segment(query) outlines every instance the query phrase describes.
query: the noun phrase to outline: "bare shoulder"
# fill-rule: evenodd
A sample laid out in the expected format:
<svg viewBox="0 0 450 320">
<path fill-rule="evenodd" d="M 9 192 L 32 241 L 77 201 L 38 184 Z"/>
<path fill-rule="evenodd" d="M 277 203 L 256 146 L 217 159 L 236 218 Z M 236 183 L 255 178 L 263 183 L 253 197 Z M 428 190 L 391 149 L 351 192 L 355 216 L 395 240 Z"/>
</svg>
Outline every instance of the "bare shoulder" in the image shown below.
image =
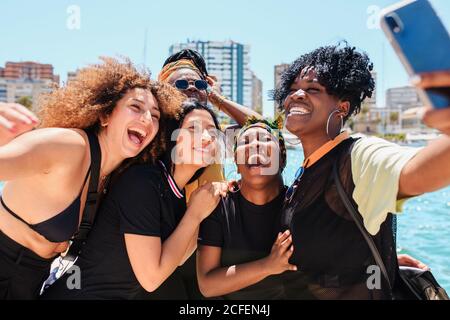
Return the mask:
<svg viewBox="0 0 450 320">
<path fill-rule="evenodd" d="M 49 144 L 53 144 L 61 146 L 74 147 L 79 147 L 83 148 L 87 147 L 87 140 L 86 136 L 83 131 L 78 129 L 58 128 L 42 128 L 30 132 L 24 135 L 24 136 L 28 134 L 33 135 L 35 139 L 39 139 L 42 143 Z"/>
<path fill-rule="evenodd" d="M 60 128 L 43 128 L 41 129 L 37 129 L 26 133 L 14 139 L 12 143 L 30 150 L 37 150 L 38 148 L 40 154 L 46 154 L 49 156 L 57 155 L 56 159 L 64 161 L 68 159 L 79 160 L 84 159 L 88 146 L 87 137 L 82 134 L 84 134 L 83 130 Z"/>
<path fill-rule="evenodd" d="M 33 146 L 37 145 L 40 147 L 55 147 L 64 148 L 83 149 L 87 147 L 87 138 L 84 137 L 81 130 L 79 132 L 77 129 L 55 128 L 43 128 L 27 132 L 15 138 L 12 142 L 17 144 Z"/>
</svg>

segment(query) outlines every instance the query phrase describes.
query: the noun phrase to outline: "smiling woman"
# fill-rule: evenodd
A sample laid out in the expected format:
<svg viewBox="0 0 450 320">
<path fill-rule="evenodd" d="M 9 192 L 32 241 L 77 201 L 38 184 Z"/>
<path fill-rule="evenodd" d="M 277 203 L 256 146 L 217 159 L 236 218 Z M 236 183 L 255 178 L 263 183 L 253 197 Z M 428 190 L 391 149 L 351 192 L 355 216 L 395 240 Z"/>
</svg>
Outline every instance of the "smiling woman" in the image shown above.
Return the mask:
<svg viewBox="0 0 450 320">
<path fill-rule="evenodd" d="M 207 166 L 216 143 L 207 132 L 218 127 L 215 117 L 207 107 L 195 102 L 184 102 L 181 118 L 176 121 L 176 127 L 186 131 L 186 135 L 177 135 L 173 142 L 177 150 L 183 151 L 183 155 L 176 161 L 165 159 L 153 164 L 147 163 L 130 166 L 120 175 L 105 198 L 92 231 L 84 249 L 75 264 L 81 269 L 81 288 L 70 290 L 65 283 L 71 275 L 67 274 L 55 282 L 43 295 L 43 299 L 187 299 L 189 289 L 183 280 L 182 265 L 195 249 L 199 224 L 215 207 L 226 190 L 226 186 L 218 183 L 201 186 L 195 191 L 187 205 L 185 198 L 185 185 L 201 170 Z M 193 127 L 197 127 L 201 133 L 201 150 L 195 150 Z M 192 162 L 191 151 L 202 157 L 197 162 Z M 173 132 L 171 127 L 166 133 Z"/>
<path fill-rule="evenodd" d="M 102 63 L 82 69 L 76 79 L 44 96 L 40 103 L 40 116 L 42 123 L 39 129 L 28 132 L 32 125 L 8 135 L 10 141 L 0 148 L 0 180 L 7 181 L 0 197 L 0 255 L 6 259 L 0 259 L 0 299 L 32 299 L 37 297 L 43 281 L 48 275 L 51 262 L 55 256 L 67 249 L 68 242 L 76 232 L 85 207 L 88 190 L 103 191 L 106 179 L 101 179 L 97 182 L 95 177 L 106 177 L 127 159 L 156 157 L 163 150 L 161 142 L 162 135 L 158 135 L 160 117 L 173 117 L 178 112 L 181 100 L 180 94 L 169 86 L 151 81 L 147 72 L 139 72 L 130 61 L 121 62 L 106 57 Z M 5 112 L 12 122 L 11 112 Z M 6 105 L 8 110 L 16 107 Z"/>
<path fill-rule="evenodd" d="M 282 219 L 283 229 L 289 229 L 293 237 L 294 250 L 290 262 L 299 265 L 301 272 L 286 276 L 286 293 L 289 299 L 391 299 L 395 291 L 394 287 L 398 282 L 398 263 L 393 232 L 394 214 L 401 211 L 402 200 L 447 186 L 450 182 L 450 140 L 445 136 L 422 149 L 399 146 L 377 138 L 354 138 L 342 131 L 344 122 L 359 111 L 365 98 L 371 96 L 374 90 L 373 67 L 368 55 L 345 44 L 321 47 L 301 56 L 289 66 L 283 75 L 280 85 L 275 91 L 275 98 L 286 114 L 286 128 L 301 140 L 305 159 L 291 188 L 292 192 L 283 207 Z M 369 266 L 378 265 L 382 272 L 381 286 L 371 289 L 367 286 Z M 372 239 L 381 255 L 380 259 L 376 259 L 365 240 L 365 236 Z M 354 219 L 349 209 L 352 205 L 358 211 Z M 351 203 L 344 205 L 345 193 Z M 364 226 L 360 228 L 356 221 L 360 218 Z"/>
</svg>

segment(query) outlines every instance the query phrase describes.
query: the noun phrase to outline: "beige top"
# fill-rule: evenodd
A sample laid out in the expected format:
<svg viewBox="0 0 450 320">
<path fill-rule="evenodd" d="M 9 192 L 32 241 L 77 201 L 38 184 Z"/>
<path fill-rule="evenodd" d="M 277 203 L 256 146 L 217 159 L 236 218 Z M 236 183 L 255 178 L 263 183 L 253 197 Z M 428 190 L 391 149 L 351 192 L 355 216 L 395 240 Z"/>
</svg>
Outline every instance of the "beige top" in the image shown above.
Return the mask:
<svg viewBox="0 0 450 320">
<path fill-rule="evenodd" d="M 355 186 L 353 194 L 353 198 L 358 205 L 358 209 L 363 218 L 364 224 L 369 233 L 373 235 L 377 234 L 388 213 L 400 213 L 404 200 L 400 201 L 397 200 L 400 174 L 404 166 L 416 155 L 421 148 L 403 147 L 376 137 L 360 138 L 355 144 L 351 153 L 352 173 Z"/>
</svg>

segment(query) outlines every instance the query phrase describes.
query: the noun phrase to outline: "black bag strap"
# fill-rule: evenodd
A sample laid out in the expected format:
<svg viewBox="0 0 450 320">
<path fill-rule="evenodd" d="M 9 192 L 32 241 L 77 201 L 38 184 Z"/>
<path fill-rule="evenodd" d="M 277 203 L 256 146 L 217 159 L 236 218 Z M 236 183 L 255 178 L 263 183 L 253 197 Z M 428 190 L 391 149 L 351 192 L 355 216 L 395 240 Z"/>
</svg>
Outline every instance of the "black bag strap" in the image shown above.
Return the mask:
<svg viewBox="0 0 450 320">
<path fill-rule="evenodd" d="M 336 184 L 337 190 L 340 197 L 351 216 L 367 243 L 369 247 L 377 265 L 378 265 L 386 280 L 390 290 L 392 292 L 393 287 L 392 287 L 385 265 L 377 248 L 374 242 L 372 237 L 365 228 L 363 224 L 361 216 L 353 205 L 344 189 L 339 176 L 338 171 L 338 167 L 337 162 L 334 162 L 333 167 L 333 178 Z"/>
<path fill-rule="evenodd" d="M 82 217 L 81 223 L 77 232 L 72 239 L 72 243 L 67 253 L 64 258 L 65 260 L 74 261 L 81 251 L 86 241 L 93 224 L 98 206 L 101 193 L 98 192 L 98 186 L 100 173 L 101 159 L 101 151 L 97 135 L 88 129 L 86 132 L 89 140 L 91 161 L 90 172 L 90 179 L 87 197 L 85 206 Z"/>
</svg>

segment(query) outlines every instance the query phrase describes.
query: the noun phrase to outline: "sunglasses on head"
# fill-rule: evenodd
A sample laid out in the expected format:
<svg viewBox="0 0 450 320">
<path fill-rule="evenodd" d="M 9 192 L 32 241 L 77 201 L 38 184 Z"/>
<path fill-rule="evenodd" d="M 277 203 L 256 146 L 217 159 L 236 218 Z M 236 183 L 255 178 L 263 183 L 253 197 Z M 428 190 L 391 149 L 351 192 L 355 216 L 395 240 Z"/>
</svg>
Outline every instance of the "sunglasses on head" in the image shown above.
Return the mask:
<svg viewBox="0 0 450 320">
<path fill-rule="evenodd" d="M 207 81 L 203 80 L 188 81 L 188 80 L 181 79 L 176 81 L 175 82 L 175 87 L 180 90 L 185 90 L 189 88 L 190 83 L 193 83 L 196 89 L 201 90 L 207 90 L 208 86 L 208 85 Z"/>
</svg>

